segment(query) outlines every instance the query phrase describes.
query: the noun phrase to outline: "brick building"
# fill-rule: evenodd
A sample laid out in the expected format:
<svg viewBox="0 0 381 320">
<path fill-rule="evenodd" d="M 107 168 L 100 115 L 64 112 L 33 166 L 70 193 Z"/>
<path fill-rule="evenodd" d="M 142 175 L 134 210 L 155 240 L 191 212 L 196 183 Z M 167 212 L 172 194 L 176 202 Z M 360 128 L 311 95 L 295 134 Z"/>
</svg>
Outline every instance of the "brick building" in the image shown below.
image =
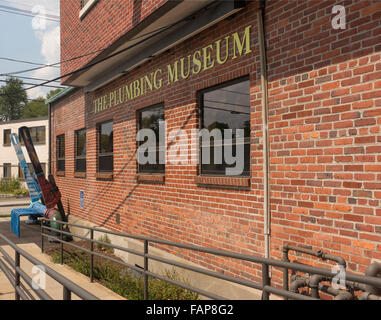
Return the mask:
<svg viewBox="0 0 381 320">
<path fill-rule="evenodd" d="M 349 271 L 363 273 L 372 260 L 381 258 L 381 11 L 380 1 L 186 1 L 123 1 L 61 0 L 61 51 L 63 84 L 74 87 L 50 100 L 52 159 L 52 171 L 62 192 L 64 205 L 74 219 L 119 231 L 231 251 L 281 259 L 283 244 L 289 243 L 342 256 L 347 262 Z M 226 162 L 215 164 L 196 163 L 203 153 L 192 131 L 203 128 L 230 128 L 243 130 L 243 165 L 238 174 L 228 176 L 226 169 L 233 167 Z M 153 164 L 137 164 L 137 133 L 139 129 L 158 127 L 159 119 L 165 120 L 166 146 L 152 151 L 156 156 L 184 160 Z M 225 274 L 256 280 L 261 276 L 254 265 L 228 260 L 216 260 L 206 255 L 179 250 L 169 252 L 180 258 L 214 270 L 224 270 Z M 325 263 L 302 256 L 297 260 L 321 266 Z M 276 284 L 282 271 L 273 269 L 273 280 Z M 80 194 L 84 195 L 82 206 Z"/>
</svg>

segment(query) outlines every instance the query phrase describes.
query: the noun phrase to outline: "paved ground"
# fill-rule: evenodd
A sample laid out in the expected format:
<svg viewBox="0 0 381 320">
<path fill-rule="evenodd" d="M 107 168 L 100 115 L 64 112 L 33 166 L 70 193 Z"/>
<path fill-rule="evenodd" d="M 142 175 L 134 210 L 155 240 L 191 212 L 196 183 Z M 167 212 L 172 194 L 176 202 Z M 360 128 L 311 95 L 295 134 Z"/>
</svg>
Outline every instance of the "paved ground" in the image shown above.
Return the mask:
<svg viewBox="0 0 381 320">
<path fill-rule="evenodd" d="M 0 214 L 5 214 L 9 213 L 10 215 L 10 211 L 15 208 L 22 207 L 28 207 L 30 203 L 30 199 L 28 198 L 24 198 L 16 199 L 18 198 L 2 199 L 0 197 Z"/>
<path fill-rule="evenodd" d="M 22 249 L 33 255 L 39 261 L 55 270 L 78 285 L 102 300 L 121 300 L 123 298 L 106 288 L 97 283 L 90 283 L 89 278 L 73 270 L 67 266 L 52 263 L 50 257 L 41 253 L 40 244 L 41 240 L 40 233 L 40 226 L 29 226 L 25 224 L 26 216 L 21 223 L 21 238 L 17 238 L 10 230 L 10 218 L 0 218 L 0 233 L 16 244 Z M 7 300 L 14 299 L 14 292 L 13 288 L 1 270 L 0 271 L 0 300 Z M 63 290 L 62 285 L 53 280 L 48 276 L 46 276 L 46 292 L 54 299 L 62 300 L 62 294 Z M 32 279 L 36 276 L 32 273 L 33 265 L 25 259 L 21 257 L 21 267 Z M 14 250 L 0 238 L 0 245 L 14 260 Z M 45 240 L 45 247 L 49 246 L 49 242 Z M 79 299 L 74 294 L 71 299 Z M 4 257 L 0 253 L 0 259 Z"/>
</svg>

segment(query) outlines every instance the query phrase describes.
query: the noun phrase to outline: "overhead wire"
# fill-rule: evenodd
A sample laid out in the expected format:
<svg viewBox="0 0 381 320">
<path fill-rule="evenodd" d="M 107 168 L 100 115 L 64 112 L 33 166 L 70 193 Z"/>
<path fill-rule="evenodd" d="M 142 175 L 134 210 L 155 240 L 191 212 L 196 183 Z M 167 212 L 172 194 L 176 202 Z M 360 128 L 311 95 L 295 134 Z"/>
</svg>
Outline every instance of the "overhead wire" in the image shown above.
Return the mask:
<svg viewBox="0 0 381 320">
<path fill-rule="evenodd" d="M 60 76 L 50 80 L 45 81 L 39 84 L 36 84 L 29 88 L 25 89 L 27 91 L 38 87 L 47 85 L 49 83 L 54 82 L 90 68 L 100 63 L 110 59 L 120 54 L 149 40 L 158 35 L 183 22 L 191 20 L 200 12 L 206 10 L 210 7 L 208 6 L 191 15 L 183 18 L 173 23 L 163 27 L 157 29 L 135 38 L 131 39 L 129 42 L 140 38 L 146 35 L 150 35 L 149 36 L 131 45 L 112 54 L 93 62 L 86 65 L 80 68 Z M 87 54 L 72 58 L 56 63 L 33 69 L 34 70 L 60 64 L 93 54 L 104 50 L 106 49 L 101 49 Z M 0 74 L 0 76 L 9 75 L 31 71 L 30 69 L 25 71 L 13 72 L 5 74 Z"/>
</svg>

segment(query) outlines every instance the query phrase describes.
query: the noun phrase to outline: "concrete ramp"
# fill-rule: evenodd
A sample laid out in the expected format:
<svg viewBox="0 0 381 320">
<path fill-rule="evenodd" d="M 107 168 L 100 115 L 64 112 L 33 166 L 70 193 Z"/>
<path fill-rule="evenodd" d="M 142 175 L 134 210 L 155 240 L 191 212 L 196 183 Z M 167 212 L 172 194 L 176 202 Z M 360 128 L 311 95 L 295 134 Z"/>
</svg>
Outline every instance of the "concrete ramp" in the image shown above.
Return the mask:
<svg viewBox="0 0 381 320">
<path fill-rule="evenodd" d="M 50 256 L 41 253 L 41 249 L 34 243 L 18 244 L 20 248 L 32 255 L 41 262 L 51 268 L 100 299 L 103 300 L 123 300 L 125 299 L 98 283 L 90 283 L 89 278 L 84 275 L 73 270 L 67 266 L 58 264 L 54 264 L 51 260 Z M 63 286 L 49 276 L 35 268 L 33 264 L 21 256 L 21 268 L 27 275 L 33 279 L 38 279 L 45 278 L 45 292 L 55 300 L 62 300 L 63 294 Z M 15 294 L 14 289 L 2 271 L 0 269 L 0 300 L 14 300 Z M 9 245 L 1 246 L 10 256 L 13 260 L 15 255 L 14 251 Z M 21 280 L 22 283 L 28 288 L 30 293 L 35 297 L 37 297 L 33 291 Z M 72 300 L 79 300 L 80 298 L 73 294 L 72 295 Z M 4 261 L 4 256 L 0 253 L 0 258 Z M 44 284 L 42 280 L 39 284 Z"/>
</svg>

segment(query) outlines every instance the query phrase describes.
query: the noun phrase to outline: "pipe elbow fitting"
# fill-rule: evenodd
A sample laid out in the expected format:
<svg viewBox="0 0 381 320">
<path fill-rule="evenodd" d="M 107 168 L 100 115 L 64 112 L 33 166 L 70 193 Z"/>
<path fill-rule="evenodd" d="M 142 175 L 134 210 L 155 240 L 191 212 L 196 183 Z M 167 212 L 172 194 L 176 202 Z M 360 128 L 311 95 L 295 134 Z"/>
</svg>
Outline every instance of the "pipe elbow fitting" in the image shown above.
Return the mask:
<svg viewBox="0 0 381 320">
<path fill-rule="evenodd" d="M 373 262 L 375 263 L 370 264 L 367 269 L 365 274 L 366 276 L 375 277 L 381 277 L 381 263 Z M 381 295 L 381 288 L 371 285 L 366 285 L 366 291 L 372 294 L 379 295 Z"/>
<path fill-rule="evenodd" d="M 309 280 L 309 287 L 314 288 L 318 288 L 320 282 L 321 282 L 327 279 L 327 277 L 321 275 L 315 274 L 311 276 Z"/>
<path fill-rule="evenodd" d="M 307 286 L 307 282 L 306 279 L 300 276 L 297 275 L 291 278 L 290 288 L 289 291 L 293 292 L 294 293 L 299 293 L 299 288 L 305 287 Z"/>
</svg>

